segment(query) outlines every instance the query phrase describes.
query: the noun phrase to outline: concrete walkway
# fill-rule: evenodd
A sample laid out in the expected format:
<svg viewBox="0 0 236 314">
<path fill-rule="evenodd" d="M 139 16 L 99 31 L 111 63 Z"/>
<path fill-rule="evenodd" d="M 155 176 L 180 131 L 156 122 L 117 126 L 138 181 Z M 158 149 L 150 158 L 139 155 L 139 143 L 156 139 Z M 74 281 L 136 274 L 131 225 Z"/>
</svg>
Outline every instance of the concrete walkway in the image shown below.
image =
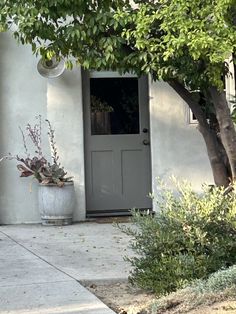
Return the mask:
<svg viewBox="0 0 236 314">
<path fill-rule="evenodd" d="M 129 265 L 123 260 L 123 256 L 131 253 L 127 250 L 129 239 L 111 224 L 105 224 L 92 222 L 76 224 L 65 227 L 45 227 L 38 225 L 0 226 L 0 314 L 108 314 L 115 313 L 78 282 L 88 281 L 92 283 L 100 281 L 126 280 L 129 272 Z"/>
</svg>

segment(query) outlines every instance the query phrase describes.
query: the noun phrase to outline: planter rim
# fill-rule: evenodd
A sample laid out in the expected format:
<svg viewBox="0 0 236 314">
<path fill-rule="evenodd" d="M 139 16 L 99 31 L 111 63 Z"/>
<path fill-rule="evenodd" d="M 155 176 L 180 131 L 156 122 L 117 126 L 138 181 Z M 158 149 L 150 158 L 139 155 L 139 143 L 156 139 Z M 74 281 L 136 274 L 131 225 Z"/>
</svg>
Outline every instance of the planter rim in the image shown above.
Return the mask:
<svg viewBox="0 0 236 314">
<path fill-rule="evenodd" d="M 53 186 L 61 188 L 63 188 L 63 186 L 67 186 L 74 185 L 74 181 L 67 181 L 69 182 L 64 182 L 64 185 L 60 187 L 55 183 L 46 183 L 48 184 L 39 183 L 39 186 Z"/>
</svg>

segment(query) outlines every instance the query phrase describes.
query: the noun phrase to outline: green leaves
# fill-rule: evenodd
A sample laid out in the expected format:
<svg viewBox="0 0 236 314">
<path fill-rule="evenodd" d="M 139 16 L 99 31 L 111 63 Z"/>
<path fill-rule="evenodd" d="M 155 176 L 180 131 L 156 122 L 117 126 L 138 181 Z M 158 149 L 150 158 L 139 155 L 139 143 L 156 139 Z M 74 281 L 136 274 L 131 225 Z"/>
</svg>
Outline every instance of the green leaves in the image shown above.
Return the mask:
<svg viewBox="0 0 236 314">
<path fill-rule="evenodd" d="M 174 180 L 175 191 L 171 192 L 169 188 L 163 183 L 159 181 L 159 193 L 155 199 L 159 208 L 154 216 L 137 211 L 133 211 L 133 226 L 120 226 L 121 230 L 132 237 L 131 246 L 136 256 L 128 259 L 132 266 L 132 270 L 130 276 L 131 282 L 145 289 L 154 291 L 158 295 L 168 293 L 180 288 L 198 278 L 207 278 L 211 273 L 236 263 L 236 221 L 235 217 L 236 211 L 236 198 L 234 193 L 226 195 L 224 193 L 224 189 L 215 187 L 211 189 L 207 186 L 203 187 L 201 194 L 196 194 L 188 183 Z"/>
<path fill-rule="evenodd" d="M 0 6 L 0 31 L 4 31 L 14 23 L 18 26 L 13 35 L 23 44 L 31 44 L 33 53 L 40 53 L 44 56 L 46 51 L 50 50 L 68 60 L 75 59 L 87 69 L 112 69 L 119 68 L 120 72 L 130 71 L 135 72 L 139 75 L 143 73 L 149 73 L 156 79 L 170 80 L 174 78 L 184 81 L 190 87 L 194 89 L 198 88 L 202 85 L 214 84 L 220 89 L 224 61 L 226 57 L 236 49 L 236 0 L 202 0 L 188 1 L 184 0 L 134 1 L 135 5 L 131 6 L 128 0 L 108 0 L 104 1 L 80 0 L 44 0 L 40 1 L 32 0 L 23 1 L 5 0 Z"/>
</svg>

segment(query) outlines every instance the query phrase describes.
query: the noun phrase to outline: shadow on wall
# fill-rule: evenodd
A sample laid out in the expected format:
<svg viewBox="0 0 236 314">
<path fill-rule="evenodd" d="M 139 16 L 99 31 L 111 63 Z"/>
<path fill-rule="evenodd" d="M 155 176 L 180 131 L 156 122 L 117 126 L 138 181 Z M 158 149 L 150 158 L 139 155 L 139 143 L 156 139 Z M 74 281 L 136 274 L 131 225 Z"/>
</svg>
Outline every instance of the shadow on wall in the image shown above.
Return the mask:
<svg viewBox="0 0 236 314">
<path fill-rule="evenodd" d="M 55 137 L 60 161 L 70 176 L 72 176 L 75 184 L 76 199 L 76 203 L 74 215 L 74 221 L 81 221 L 85 219 L 85 197 L 84 174 L 84 153 L 83 120 L 82 86 L 81 77 L 81 72 L 79 68 L 75 68 L 71 71 L 66 71 L 59 77 L 53 80 L 48 80 L 47 101 L 47 117 L 51 122 L 55 131 Z"/>
</svg>

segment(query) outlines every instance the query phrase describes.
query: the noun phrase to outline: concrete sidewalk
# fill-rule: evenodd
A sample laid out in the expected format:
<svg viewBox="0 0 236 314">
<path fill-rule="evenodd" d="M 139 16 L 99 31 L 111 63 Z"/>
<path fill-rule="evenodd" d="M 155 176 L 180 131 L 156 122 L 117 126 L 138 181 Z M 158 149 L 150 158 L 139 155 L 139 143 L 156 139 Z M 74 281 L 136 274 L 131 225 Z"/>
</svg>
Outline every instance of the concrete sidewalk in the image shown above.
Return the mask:
<svg viewBox="0 0 236 314">
<path fill-rule="evenodd" d="M 129 265 L 123 260 L 123 256 L 131 254 L 128 249 L 129 238 L 123 234 L 111 224 L 89 222 L 63 227 L 44 227 L 40 225 L 26 225 L 0 226 L 0 314 L 76 314 L 113 314 L 115 313 L 78 282 L 93 282 L 103 281 L 126 280 L 129 272 Z"/>
</svg>

